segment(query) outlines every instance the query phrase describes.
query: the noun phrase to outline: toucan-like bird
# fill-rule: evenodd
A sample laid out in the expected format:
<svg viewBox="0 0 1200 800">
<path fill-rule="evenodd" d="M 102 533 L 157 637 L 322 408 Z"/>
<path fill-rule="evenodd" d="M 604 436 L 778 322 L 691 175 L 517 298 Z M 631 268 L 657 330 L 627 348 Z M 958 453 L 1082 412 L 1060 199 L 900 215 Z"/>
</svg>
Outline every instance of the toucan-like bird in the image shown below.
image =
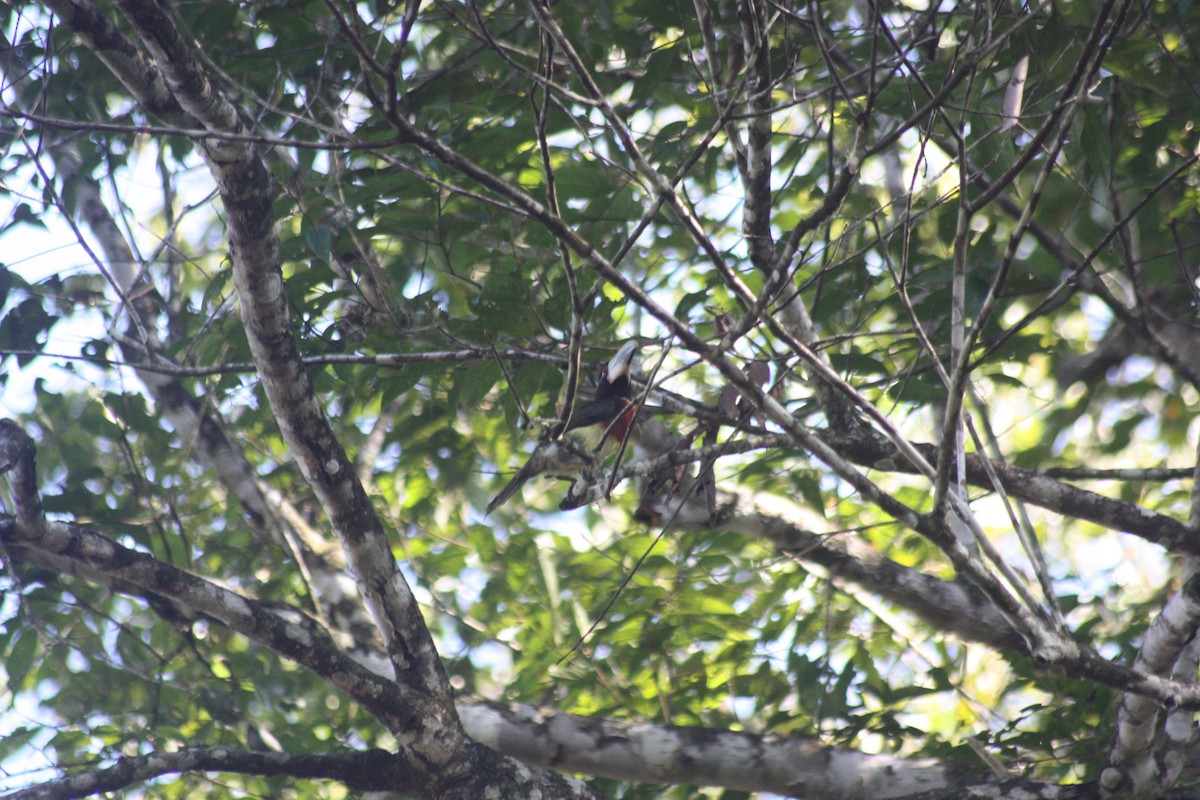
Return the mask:
<svg viewBox="0 0 1200 800">
<path fill-rule="evenodd" d="M 574 407 L 566 432 L 558 439 L 540 443 L 524 465 L 487 506 L 486 511 L 488 515 L 511 498 L 529 479 L 542 474 L 574 481 L 584 467 L 612 452 L 624 441 L 631 427 L 636 412 L 629 375 L 637 346 L 635 342 L 627 342 L 602 369 L 594 400 Z"/>
</svg>

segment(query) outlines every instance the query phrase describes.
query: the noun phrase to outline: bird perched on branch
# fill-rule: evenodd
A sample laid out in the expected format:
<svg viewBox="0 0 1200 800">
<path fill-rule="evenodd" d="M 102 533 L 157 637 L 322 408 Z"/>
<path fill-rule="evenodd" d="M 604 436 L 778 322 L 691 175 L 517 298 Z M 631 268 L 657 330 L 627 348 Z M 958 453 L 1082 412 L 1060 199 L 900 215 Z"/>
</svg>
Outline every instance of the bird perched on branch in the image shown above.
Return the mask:
<svg viewBox="0 0 1200 800">
<path fill-rule="evenodd" d="M 617 449 L 629 433 L 636 412 L 629 375 L 637 346 L 633 341 L 622 346 L 603 368 L 594 399 L 574 408 L 568 426 L 560 438 L 540 443 L 524 465 L 487 506 L 487 515 L 506 502 L 531 478 L 543 474 L 574 482 L 583 468 L 600 460 Z"/>
</svg>

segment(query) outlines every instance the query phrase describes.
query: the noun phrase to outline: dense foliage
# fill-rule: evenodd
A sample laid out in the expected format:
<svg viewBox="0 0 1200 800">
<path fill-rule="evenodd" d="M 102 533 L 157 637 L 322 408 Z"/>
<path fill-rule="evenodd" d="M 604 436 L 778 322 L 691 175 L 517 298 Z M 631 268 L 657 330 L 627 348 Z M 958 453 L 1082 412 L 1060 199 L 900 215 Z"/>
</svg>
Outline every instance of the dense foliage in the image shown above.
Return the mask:
<svg viewBox="0 0 1200 800">
<path fill-rule="evenodd" d="M 3 7 L 0 257 L 0 406 L 36 446 L 38 491 L 52 526 L 44 537 L 15 477 L 4 506 L 0 655 L 8 679 L 0 751 L 6 789 L 114 768 L 120 759 L 220 745 L 246 755 L 139 773 L 116 783 L 157 797 L 348 796 L 353 787 L 450 798 L 448 763 L 464 763 L 450 692 L 470 736 L 509 755 L 585 777 L 596 796 L 633 797 L 886 796 L 869 778 L 843 785 L 794 753 L 780 773 L 747 756 L 736 778 L 681 753 L 607 756 L 614 740 L 569 739 L 552 723 L 641 724 L 737 734 L 728 748 L 782 743 L 897 756 L 892 768 L 940 770 L 919 789 L 943 789 L 1005 773 L 1029 786 L 1101 782 L 1113 798 L 1186 790 L 1197 687 L 1200 508 L 1194 485 L 1200 370 L 1197 150 L 1200 14 L 1190 3 L 1120 0 L 915 4 L 620 0 L 591 3 L 98 0 L 16 1 Z M 635 391 L 643 405 L 632 447 L 575 485 L 592 503 L 560 513 L 567 483 L 540 479 L 488 518 L 482 509 L 564 410 L 592 393 L 600 365 L 627 339 L 641 344 Z M 479 715 L 519 712 L 529 740 L 492 741 Z M 285 756 L 373 757 L 378 747 L 401 759 L 355 783 L 361 762 L 288 761 Z M 408 694 L 372 705 L 385 691 L 326 652 L 355 660 Z M 251 617 L 236 617 L 234 594 L 256 599 Z M 288 624 L 317 641 L 307 658 Z"/>
</svg>

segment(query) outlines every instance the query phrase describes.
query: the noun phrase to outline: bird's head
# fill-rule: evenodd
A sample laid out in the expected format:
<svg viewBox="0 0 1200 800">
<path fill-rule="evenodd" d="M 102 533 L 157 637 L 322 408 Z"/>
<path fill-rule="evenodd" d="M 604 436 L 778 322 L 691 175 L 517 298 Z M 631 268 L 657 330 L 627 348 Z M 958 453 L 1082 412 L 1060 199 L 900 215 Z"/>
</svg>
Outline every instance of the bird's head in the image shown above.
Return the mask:
<svg viewBox="0 0 1200 800">
<path fill-rule="evenodd" d="M 631 397 L 632 391 L 630 381 L 630 375 L 633 359 L 637 351 L 638 347 L 636 342 L 631 341 L 624 344 L 603 368 L 595 396 L 597 400 L 618 396 L 627 398 Z"/>
</svg>

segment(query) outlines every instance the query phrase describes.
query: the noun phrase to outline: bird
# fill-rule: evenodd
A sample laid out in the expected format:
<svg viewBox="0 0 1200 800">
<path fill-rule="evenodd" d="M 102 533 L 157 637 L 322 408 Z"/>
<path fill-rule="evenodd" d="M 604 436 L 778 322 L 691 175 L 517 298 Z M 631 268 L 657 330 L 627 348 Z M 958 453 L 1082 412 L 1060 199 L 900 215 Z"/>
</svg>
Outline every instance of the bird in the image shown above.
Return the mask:
<svg viewBox="0 0 1200 800">
<path fill-rule="evenodd" d="M 531 478 L 544 474 L 574 482 L 583 468 L 611 453 L 626 439 L 637 411 L 633 398 L 629 372 L 638 346 L 635 342 L 626 342 L 602 369 L 594 399 L 574 408 L 568 425 L 562 436 L 557 439 L 541 442 L 518 472 L 487 505 L 485 517 L 507 502 Z"/>
</svg>

